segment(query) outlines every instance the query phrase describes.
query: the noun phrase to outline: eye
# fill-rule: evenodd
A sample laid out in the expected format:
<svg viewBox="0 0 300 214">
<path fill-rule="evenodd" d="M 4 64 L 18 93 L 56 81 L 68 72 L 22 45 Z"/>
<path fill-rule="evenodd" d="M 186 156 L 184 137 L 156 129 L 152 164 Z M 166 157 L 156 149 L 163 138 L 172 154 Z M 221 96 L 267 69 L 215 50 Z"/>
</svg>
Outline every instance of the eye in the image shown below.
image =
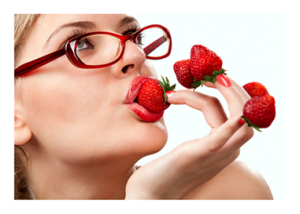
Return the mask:
<svg viewBox="0 0 300 214">
<path fill-rule="evenodd" d="M 86 49 L 93 49 L 94 47 L 94 45 L 90 42 L 88 38 L 84 38 L 80 40 L 77 45 L 76 50 L 79 51 Z"/>
<path fill-rule="evenodd" d="M 62 45 L 61 48 L 63 48 L 67 42 L 71 39 L 80 35 L 82 35 L 86 33 L 86 32 L 80 29 L 75 29 L 71 32 L 72 33 L 68 35 L 66 40 L 65 41 Z M 76 41 L 73 41 L 70 43 L 72 46 L 73 49 L 75 42 L 78 40 L 74 40 Z"/>
</svg>

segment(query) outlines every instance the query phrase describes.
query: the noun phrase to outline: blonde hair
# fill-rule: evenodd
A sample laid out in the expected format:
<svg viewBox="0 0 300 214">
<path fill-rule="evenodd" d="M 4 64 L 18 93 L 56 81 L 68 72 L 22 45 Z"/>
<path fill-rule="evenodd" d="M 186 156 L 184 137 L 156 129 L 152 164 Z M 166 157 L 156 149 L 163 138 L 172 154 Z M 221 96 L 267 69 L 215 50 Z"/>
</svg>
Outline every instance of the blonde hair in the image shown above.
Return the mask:
<svg viewBox="0 0 300 214">
<path fill-rule="evenodd" d="M 14 198 L 17 199 L 34 199 L 32 194 L 24 173 L 25 164 L 23 160 L 25 157 L 26 161 L 26 166 L 28 162 L 28 158 L 25 152 L 21 146 L 15 146 L 15 150 L 14 155 L 15 155 L 14 162 L 15 167 L 14 178 L 15 179 L 14 184 L 15 191 Z M 38 18 L 39 14 L 15 14 L 14 17 L 14 66 L 16 69 L 16 63 L 19 58 L 21 54 L 23 45 L 32 28 L 33 25 Z M 15 92 L 17 91 L 18 85 L 18 81 L 19 80 L 15 79 Z M 16 92 L 15 95 L 16 97 Z"/>
</svg>

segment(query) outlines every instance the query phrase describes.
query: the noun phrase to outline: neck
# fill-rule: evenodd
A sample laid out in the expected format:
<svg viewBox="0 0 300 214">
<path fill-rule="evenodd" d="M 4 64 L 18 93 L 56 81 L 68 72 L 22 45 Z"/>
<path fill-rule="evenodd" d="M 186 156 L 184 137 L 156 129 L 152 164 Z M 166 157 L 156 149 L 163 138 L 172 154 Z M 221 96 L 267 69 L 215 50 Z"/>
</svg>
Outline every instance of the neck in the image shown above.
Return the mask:
<svg viewBox="0 0 300 214">
<path fill-rule="evenodd" d="M 51 160 L 51 161 L 31 160 L 29 165 L 27 168 L 27 179 L 35 198 L 38 199 L 125 199 L 125 190 L 127 182 L 130 177 L 134 172 L 136 170 L 134 164 L 137 161 L 125 162 L 123 160 L 111 162 L 107 161 L 93 165 L 77 166 L 66 164 Z"/>
</svg>

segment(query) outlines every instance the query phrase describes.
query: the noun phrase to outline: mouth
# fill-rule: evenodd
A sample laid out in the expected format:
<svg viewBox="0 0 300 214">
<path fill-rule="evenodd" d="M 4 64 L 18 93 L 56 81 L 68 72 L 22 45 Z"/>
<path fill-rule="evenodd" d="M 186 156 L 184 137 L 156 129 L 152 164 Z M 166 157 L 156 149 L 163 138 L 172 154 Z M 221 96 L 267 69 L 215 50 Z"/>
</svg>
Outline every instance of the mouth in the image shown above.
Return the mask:
<svg viewBox="0 0 300 214">
<path fill-rule="evenodd" d="M 164 112 L 155 113 L 150 111 L 142 106 L 135 102 L 141 88 L 144 83 L 154 78 L 150 76 L 138 76 L 132 80 L 130 84 L 127 92 L 125 101 L 125 105 L 142 120 L 148 122 L 153 122 L 158 120 L 162 117 Z"/>
</svg>

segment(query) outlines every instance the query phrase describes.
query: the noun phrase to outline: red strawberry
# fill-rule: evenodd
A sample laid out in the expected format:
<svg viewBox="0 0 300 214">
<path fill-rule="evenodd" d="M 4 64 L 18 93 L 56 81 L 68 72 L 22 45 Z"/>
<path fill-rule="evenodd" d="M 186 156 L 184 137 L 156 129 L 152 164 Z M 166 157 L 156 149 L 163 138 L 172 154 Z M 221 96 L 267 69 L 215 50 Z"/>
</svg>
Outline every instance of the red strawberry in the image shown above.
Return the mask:
<svg viewBox="0 0 300 214">
<path fill-rule="evenodd" d="M 168 108 L 170 104 L 166 102 L 167 98 L 165 92 L 174 90 L 175 86 L 175 84 L 171 86 L 170 85 L 168 78 L 166 78 L 166 81 L 162 76 L 163 82 L 156 79 L 153 79 L 145 82 L 141 88 L 137 98 L 137 102 L 142 106 L 151 111 L 157 113 L 163 111 Z"/>
<path fill-rule="evenodd" d="M 195 88 L 199 87 L 201 84 L 201 86 L 206 82 L 213 82 L 213 84 L 216 80 L 216 76 L 220 74 L 222 74 L 226 71 L 222 68 L 222 59 L 214 52 L 202 45 L 194 45 L 191 50 L 190 58 L 191 60 L 191 73 L 194 78 L 198 80 L 194 84 Z"/>
<path fill-rule="evenodd" d="M 258 82 L 252 82 L 245 84 L 243 87 L 252 98 L 258 96 L 262 96 L 267 95 L 269 94 L 267 88 L 265 86 Z"/>
<path fill-rule="evenodd" d="M 258 96 L 251 99 L 246 102 L 244 106 L 242 120 L 243 118 L 248 125 L 249 126 L 251 126 L 260 131 L 259 127 L 260 128 L 266 128 L 270 126 L 275 118 L 276 114 L 275 103 L 275 98 L 270 95 L 265 95 L 263 96 Z"/>
<path fill-rule="evenodd" d="M 190 59 L 186 59 L 186 60 L 177 61 L 173 66 L 174 71 L 176 75 L 178 82 L 183 86 L 189 89 L 194 88 L 192 85 L 194 82 L 194 78 L 191 73 L 190 68 Z"/>
</svg>

